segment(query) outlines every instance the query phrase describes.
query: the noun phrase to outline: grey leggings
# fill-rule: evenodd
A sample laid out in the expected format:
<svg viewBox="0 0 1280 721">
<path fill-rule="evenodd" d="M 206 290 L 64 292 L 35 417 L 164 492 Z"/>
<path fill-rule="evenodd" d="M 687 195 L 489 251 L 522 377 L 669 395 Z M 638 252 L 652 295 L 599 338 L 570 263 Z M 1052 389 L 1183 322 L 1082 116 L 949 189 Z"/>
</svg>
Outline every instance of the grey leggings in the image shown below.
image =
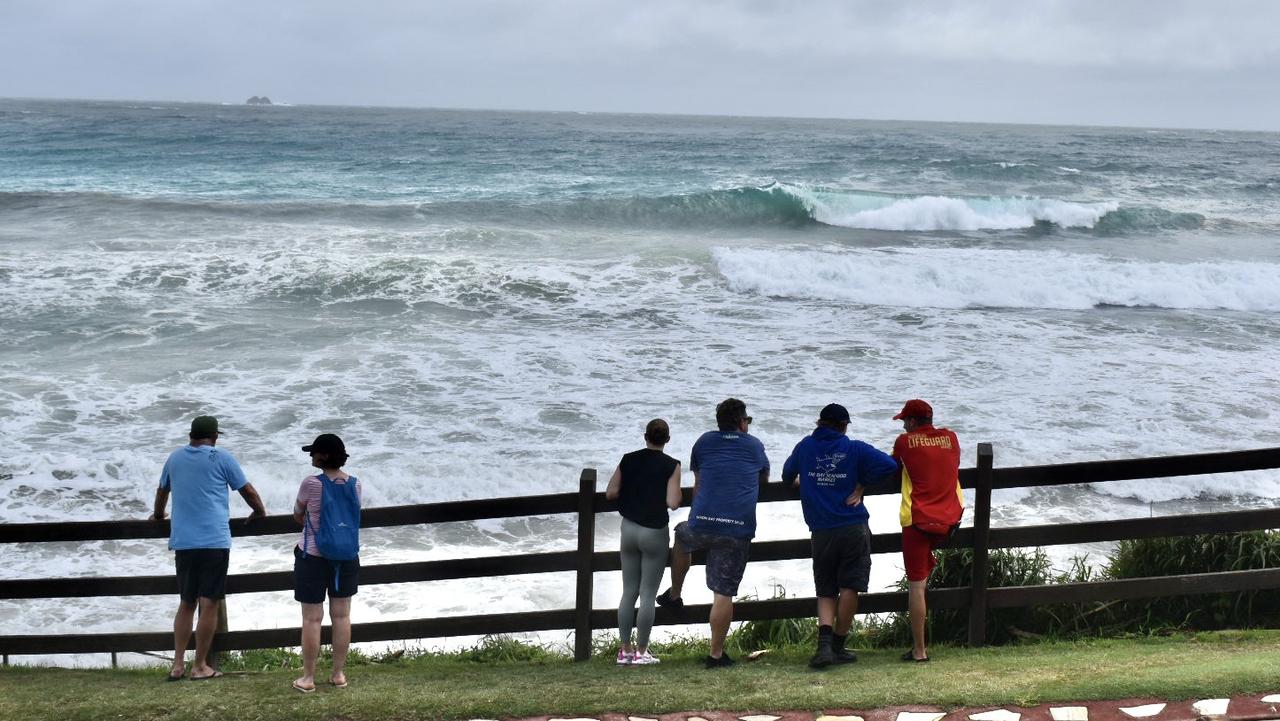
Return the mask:
<svg viewBox="0 0 1280 721">
<path fill-rule="evenodd" d="M 667 563 L 669 540 L 668 528 L 648 528 L 623 517 L 621 524 L 621 541 L 620 546 L 623 587 L 618 613 L 620 642 L 629 645 L 633 624 L 636 628 L 636 642 L 639 647 L 647 648 L 655 612 L 655 598 Z M 638 598 L 640 602 L 638 616 L 635 607 Z"/>
</svg>

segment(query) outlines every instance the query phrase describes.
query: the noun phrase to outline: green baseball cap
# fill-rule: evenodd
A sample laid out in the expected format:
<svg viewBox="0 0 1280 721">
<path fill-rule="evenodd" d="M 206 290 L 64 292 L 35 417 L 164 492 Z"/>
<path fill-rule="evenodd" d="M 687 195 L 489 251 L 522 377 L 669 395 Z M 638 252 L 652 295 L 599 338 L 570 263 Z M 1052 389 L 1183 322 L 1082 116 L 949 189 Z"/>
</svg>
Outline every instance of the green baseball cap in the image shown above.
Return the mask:
<svg viewBox="0 0 1280 721">
<path fill-rule="evenodd" d="M 197 416 L 191 423 L 190 436 L 194 438 L 209 438 L 222 433 L 219 429 L 217 418 L 210 416 Z"/>
</svg>

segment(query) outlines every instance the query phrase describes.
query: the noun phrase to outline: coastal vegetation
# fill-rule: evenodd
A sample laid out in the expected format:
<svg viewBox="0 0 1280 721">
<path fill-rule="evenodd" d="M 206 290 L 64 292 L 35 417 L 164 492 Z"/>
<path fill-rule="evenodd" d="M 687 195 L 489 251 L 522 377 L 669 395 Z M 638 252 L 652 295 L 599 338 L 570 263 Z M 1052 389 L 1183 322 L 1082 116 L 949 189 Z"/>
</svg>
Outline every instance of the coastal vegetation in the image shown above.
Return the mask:
<svg viewBox="0 0 1280 721">
<path fill-rule="evenodd" d="M 1178 596 L 1127 601 L 1102 601 L 987 610 L 987 641 L 995 645 L 1044 639 L 1071 640 L 1108 637 L 1164 635 L 1179 632 L 1259 628 L 1280 629 L 1280 589 L 1203 595 Z M 1253 531 L 1235 533 L 1120 541 L 1102 564 L 1092 565 L 1083 557 L 1073 557 L 1067 569 L 1055 569 L 1043 549 L 996 549 L 988 555 L 988 587 L 1032 586 L 1272 568 L 1280 567 L 1280 531 Z M 816 632 L 814 619 L 781 619 L 746 622 L 735 633 L 750 647 L 814 643 Z M 881 617 L 860 616 L 854 628 L 860 647 L 903 648 L 911 643 L 907 615 L 900 613 Z M 965 587 L 972 584 L 972 549 L 953 549 L 937 552 L 938 564 L 930 578 L 930 588 Z M 931 609 L 926 621 L 928 637 L 934 642 L 963 644 L 967 638 L 968 609 Z M 904 579 L 898 583 L 899 590 L 907 589 Z M 775 595 L 785 595 L 785 589 L 776 589 Z"/>
</svg>

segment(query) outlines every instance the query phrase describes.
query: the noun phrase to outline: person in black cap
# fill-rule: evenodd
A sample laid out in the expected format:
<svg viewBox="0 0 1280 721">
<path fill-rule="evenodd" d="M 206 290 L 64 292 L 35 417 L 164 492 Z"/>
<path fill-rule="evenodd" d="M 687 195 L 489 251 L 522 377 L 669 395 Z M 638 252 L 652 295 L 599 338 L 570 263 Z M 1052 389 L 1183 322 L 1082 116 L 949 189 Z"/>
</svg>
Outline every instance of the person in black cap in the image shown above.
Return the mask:
<svg viewBox="0 0 1280 721">
<path fill-rule="evenodd" d="M 307 477 L 302 482 L 293 511 L 294 520 L 303 525 L 303 533 L 294 551 L 295 599 L 301 604 L 303 621 L 302 638 L 303 676 L 293 681 L 293 689 L 309 694 L 315 690 L 315 669 L 319 653 L 325 600 L 327 593 L 332 631 L 332 669 L 329 684 L 339 688 L 346 688 L 345 664 L 351 636 L 350 616 L 351 598 L 358 591 L 359 573 L 359 522 L 362 489 L 358 479 L 341 470 L 349 458 L 341 438 L 333 434 L 321 434 L 310 444 L 301 448 L 311 456 L 311 464 L 321 472 Z"/>
<path fill-rule="evenodd" d="M 798 443 L 783 465 L 782 479 L 799 488 L 804 516 L 810 531 L 819 624 L 817 651 L 810 661 L 811 668 L 822 668 L 835 663 L 856 662 L 856 655 L 845 648 L 846 638 L 857 610 L 858 593 L 868 591 L 871 535 L 868 526 L 869 514 L 861 501 L 864 487 L 888 480 L 897 470 L 897 464 L 892 457 L 859 440 L 851 440 L 845 434 L 851 417 L 845 407 L 833 403 L 822 408 L 815 430 Z"/>
<path fill-rule="evenodd" d="M 170 529 L 169 548 L 174 551 L 180 603 L 174 618 L 175 654 L 168 680 L 177 681 L 185 676 L 185 654 L 195 626 L 195 654 L 190 672 L 191 680 L 206 680 L 223 675 L 209 664 L 208 654 L 216 631 L 219 607 L 224 598 L 231 540 L 229 523 L 228 488 L 237 491 L 252 510 L 249 520 L 267 515 L 262 500 L 231 453 L 215 447 L 221 433 L 217 419 L 211 416 L 198 416 L 191 423 L 188 444 L 173 451 L 164 464 L 155 498 L 151 520 L 163 520 L 171 493 L 173 498 L 173 511 Z"/>
</svg>

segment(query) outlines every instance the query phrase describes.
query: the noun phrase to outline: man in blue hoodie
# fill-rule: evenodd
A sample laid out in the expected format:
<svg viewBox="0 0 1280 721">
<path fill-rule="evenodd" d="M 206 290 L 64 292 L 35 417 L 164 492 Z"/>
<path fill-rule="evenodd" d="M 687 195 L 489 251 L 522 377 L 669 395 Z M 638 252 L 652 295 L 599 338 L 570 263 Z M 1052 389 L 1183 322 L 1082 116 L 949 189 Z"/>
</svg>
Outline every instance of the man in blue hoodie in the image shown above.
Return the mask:
<svg viewBox="0 0 1280 721">
<path fill-rule="evenodd" d="M 857 609 L 858 593 L 868 591 L 871 535 L 868 526 L 869 514 L 861 501 L 864 487 L 889 479 L 898 469 L 897 463 L 892 457 L 859 440 L 851 440 L 845 435 L 850 417 L 845 407 L 833 403 L 822 408 L 815 431 L 797 444 L 783 466 L 782 480 L 799 488 L 804 516 L 811 533 L 814 578 L 818 605 L 819 630 L 817 651 L 809 663 L 814 668 L 856 661 L 856 655 L 843 647 Z"/>
</svg>

